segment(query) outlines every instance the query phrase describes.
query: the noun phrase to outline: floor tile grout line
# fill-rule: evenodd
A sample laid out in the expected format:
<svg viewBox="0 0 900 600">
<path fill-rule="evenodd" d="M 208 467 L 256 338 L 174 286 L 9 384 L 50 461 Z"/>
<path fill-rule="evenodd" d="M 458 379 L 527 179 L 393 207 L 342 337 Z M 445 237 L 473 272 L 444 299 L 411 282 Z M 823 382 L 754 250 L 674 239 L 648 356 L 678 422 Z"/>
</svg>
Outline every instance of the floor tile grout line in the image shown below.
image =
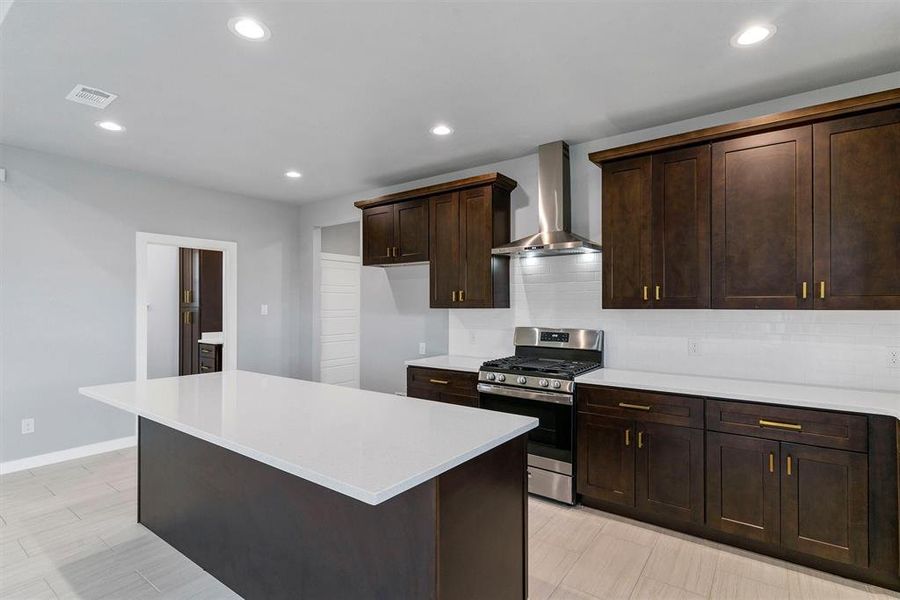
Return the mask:
<svg viewBox="0 0 900 600">
<path fill-rule="evenodd" d="M 162 594 L 163 592 L 139 570 L 135 568 L 135 572 L 155 590 L 159 593 Z"/>
</svg>

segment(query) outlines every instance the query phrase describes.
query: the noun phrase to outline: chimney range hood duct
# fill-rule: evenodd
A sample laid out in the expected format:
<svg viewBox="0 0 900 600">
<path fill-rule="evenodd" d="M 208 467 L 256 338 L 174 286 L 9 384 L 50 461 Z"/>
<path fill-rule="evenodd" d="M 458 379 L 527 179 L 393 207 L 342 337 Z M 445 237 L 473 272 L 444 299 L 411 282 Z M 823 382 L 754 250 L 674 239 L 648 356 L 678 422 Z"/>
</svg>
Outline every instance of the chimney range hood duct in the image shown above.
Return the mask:
<svg viewBox="0 0 900 600">
<path fill-rule="evenodd" d="M 539 169 L 538 188 L 539 232 L 492 249 L 492 255 L 511 256 L 545 256 L 601 252 L 600 245 L 571 233 L 571 214 L 569 148 L 563 140 L 541 145 L 538 149 Z"/>
</svg>

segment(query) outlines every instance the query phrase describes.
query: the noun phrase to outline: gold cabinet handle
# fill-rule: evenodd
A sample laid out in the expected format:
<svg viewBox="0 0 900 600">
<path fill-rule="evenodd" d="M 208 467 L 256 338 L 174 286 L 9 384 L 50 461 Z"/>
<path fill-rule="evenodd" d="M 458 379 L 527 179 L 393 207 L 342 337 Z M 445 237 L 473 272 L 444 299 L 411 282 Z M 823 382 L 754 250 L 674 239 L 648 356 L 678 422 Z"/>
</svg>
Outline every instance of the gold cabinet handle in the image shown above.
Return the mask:
<svg viewBox="0 0 900 600">
<path fill-rule="evenodd" d="M 652 406 L 633 404 L 623 402 L 618 402 L 618 406 L 622 408 L 632 409 L 646 411 L 650 411 Z"/>
<path fill-rule="evenodd" d="M 191 303 L 192 301 L 192 290 L 188 289 L 184 289 L 183 292 L 183 302 L 186 303 Z"/>
<path fill-rule="evenodd" d="M 207 348 L 201 348 L 200 351 L 201 353 L 208 354 L 212 352 L 212 350 Z"/>
<path fill-rule="evenodd" d="M 183 324 L 187 325 L 191 325 L 192 323 L 192 315 L 190 311 L 184 311 L 183 316 Z"/>
<path fill-rule="evenodd" d="M 626 427 L 625 432 L 625 444 L 626 446 L 630 446 L 630 437 L 631 429 Z"/>
<path fill-rule="evenodd" d="M 452 301 L 455 302 L 457 301 L 457 291 L 454 290 L 452 293 Z"/>
<path fill-rule="evenodd" d="M 770 473 L 774 473 L 775 466 L 774 464 L 775 460 L 774 456 L 774 452 L 770 452 L 769 455 L 769 471 Z"/>
<path fill-rule="evenodd" d="M 386 256 L 388 257 L 392 257 L 392 249 L 391 247 L 387 247 L 386 250 Z"/>
<path fill-rule="evenodd" d="M 660 285 L 656 285 L 655 288 L 655 300 L 659 301 L 660 299 L 660 291 L 661 287 Z"/>
<path fill-rule="evenodd" d="M 462 302 L 464 301 L 465 297 L 465 291 L 463 290 L 459 290 L 459 301 Z"/>
<path fill-rule="evenodd" d="M 429 382 L 434 384 L 438 384 L 445 385 L 449 384 L 449 381 L 447 380 L 433 379 L 429 379 Z"/>
<path fill-rule="evenodd" d="M 819 288 L 819 295 L 820 299 L 824 299 L 825 297 L 825 281 L 823 280 L 824 281 L 820 281 Z"/>
<path fill-rule="evenodd" d="M 644 285 L 646 286 L 643 286 L 643 301 L 648 301 L 649 297 L 648 286 Z"/>
<path fill-rule="evenodd" d="M 393 250 L 393 257 L 398 257 L 399 255 L 399 249 L 398 247 L 394 247 Z"/>
<path fill-rule="evenodd" d="M 637 445 L 639 449 L 643 448 L 643 432 L 639 430 L 637 440 Z"/>
<path fill-rule="evenodd" d="M 805 280 L 802 283 L 802 299 L 807 299 L 808 297 L 808 284 Z"/>
<path fill-rule="evenodd" d="M 792 476 L 792 457 L 788 454 L 786 461 L 786 472 L 788 476 Z"/>
<path fill-rule="evenodd" d="M 760 427 L 769 427 L 792 430 L 793 431 L 802 431 L 802 426 L 799 424 L 787 423 L 762 419 L 759 419 L 758 423 Z"/>
</svg>

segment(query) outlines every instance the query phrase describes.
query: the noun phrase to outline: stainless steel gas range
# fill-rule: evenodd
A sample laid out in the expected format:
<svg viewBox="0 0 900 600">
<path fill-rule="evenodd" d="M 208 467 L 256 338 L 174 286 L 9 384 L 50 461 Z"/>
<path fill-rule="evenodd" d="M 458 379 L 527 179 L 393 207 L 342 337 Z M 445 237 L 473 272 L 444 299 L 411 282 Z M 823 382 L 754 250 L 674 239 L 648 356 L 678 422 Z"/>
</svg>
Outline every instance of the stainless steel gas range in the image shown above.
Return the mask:
<svg viewBox="0 0 900 600">
<path fill-rule="evenodd" d="M 570 504 L 575 503 L 575 408 L 574 404 L 575 376 L 603 367 L 603 332 L 598 330 L 519 327 L 514 331 L 515 355 L 482 363 L 478 378 L 478 388 L 481 408 L 536 417 L 540 425 L 529 433 L 528 446 L 529 492 Z"/>
</svg>

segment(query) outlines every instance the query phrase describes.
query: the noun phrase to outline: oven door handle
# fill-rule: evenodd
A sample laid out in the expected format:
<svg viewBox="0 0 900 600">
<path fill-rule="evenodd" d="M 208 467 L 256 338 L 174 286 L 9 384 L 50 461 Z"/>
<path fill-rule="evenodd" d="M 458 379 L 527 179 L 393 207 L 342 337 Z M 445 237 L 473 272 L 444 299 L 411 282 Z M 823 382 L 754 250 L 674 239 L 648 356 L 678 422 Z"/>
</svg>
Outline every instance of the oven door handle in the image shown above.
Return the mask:
<svg viewBox="0 0 900 600">
<path fill-rule="evenodd" d="M 494 384 L 478 383 L 477 390 L 483 393 L 499 395 L 544 402 L 566 405 L 573 405 L 573 396 L 569 394 L 536 391 L 519 388 L 495 385 Z"/>
</svg>

